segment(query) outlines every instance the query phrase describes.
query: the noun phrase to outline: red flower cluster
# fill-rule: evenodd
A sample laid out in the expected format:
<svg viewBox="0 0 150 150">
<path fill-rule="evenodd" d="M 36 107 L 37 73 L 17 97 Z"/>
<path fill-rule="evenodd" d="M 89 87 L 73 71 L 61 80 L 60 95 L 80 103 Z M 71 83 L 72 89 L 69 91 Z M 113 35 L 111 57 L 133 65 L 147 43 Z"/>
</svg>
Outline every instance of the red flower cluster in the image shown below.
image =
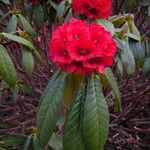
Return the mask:
<svg viewBox="0 0 150 150">
<path fill-rule="evenodd" d="M 108 67 L 112 65 L 114 54 L 115 56 L 116 50 L 116 45 L 110 34 L 106 31 L 100 26 L 96 24 L 89 24 L 84 21 L 79 21 L 74 19 L 69 22 L 64 24 L 61 26 L 57 27 L 53 34 L 52 40 L 50 42 L 50 56 L 51 60 L 68 73 L 70 74 L 73 73 L 78 73 L 84 75 L 88 74 L 92 74 L 95 70 L 100 73 L 104 73 L 106 67 Z"/>
<path fill-rule="evenodd" d="M 101 18 L 108 19 L 109 15 L 110 17 L 111 9 L 111 0 L 72 0 L 72 4 L 74 12 L 81 15 L 84 15 L 91 19 L 96 19 Z"/>
</svg>

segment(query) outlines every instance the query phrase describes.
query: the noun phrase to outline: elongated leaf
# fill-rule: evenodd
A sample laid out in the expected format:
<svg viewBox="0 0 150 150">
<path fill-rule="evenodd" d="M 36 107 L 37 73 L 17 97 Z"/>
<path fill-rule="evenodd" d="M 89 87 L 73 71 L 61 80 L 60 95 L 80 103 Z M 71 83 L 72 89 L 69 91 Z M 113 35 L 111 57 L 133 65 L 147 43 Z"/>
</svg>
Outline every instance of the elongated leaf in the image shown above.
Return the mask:
<svg viewBox="0 0 150 150">
<path fill-rule="evenodd" d="M 10 4 L 9 0 L 0 0 L 0 2 L 2 2 L 6 4 Z"/>
<path fill-rule="evenodd" d="M 31 139 L 31 136 L 28 136 L 26 139 L 24 144 L 22 150 L 28 150 Z"/>
<path fill-rule="evenodd" d="M 11 32 L 15 32 L 16 31 L 17 23 L 17 19 L 16 15 L 13 15 L 10 19 L 7 25 L 6 32 L 10 33 Z"/>
<path fill-rule="evenodd" d="M 16 103 L 18 98 L 19 91 L 19 87 L 16 85 L 13 90 L 12 99 L 13 103 L 17 104 Z"/>
<path fill-rule="evenodd" d="M 33 150 L 43 150 L 43 149 L 39 143 L 37 138 L 36 135 L 35 135 L 33 139 Z"/>
<path fill-rule="evenodd" d="M 8 85 L 12 86 L 16 86 L 15 85 L 17 81 L 17 76 L 14 64 L 11 58 L 8 54 L 7 51 L 4 46 L 0 45 L 0 76 L 2 76 L 2 78 L 6 81 Z"/>
<path fill-rule="evenodd" d="M 20 15 L 19 14 L 19 18 L 22 25 L 26 32 L 27 32 L 31 35 L 35 34 L 35 33 L 29 22 L 26 20 L 26 18 Z"/>
<path fill-rule="evenodd" d="M 84 146 L 82 138 L 82 125 L 83 113 L 83 109 L 85 98 L 85 85 L 81 85 L 74 98 L 74 100 L 69 112 L 69 113 L 65 122 L 64 132 L 63 141 L 63 149 L 66 150 L 83 150 Z"/>
<path fill-rule="evenodd" d="M 117 65 L 117 73 L 116 71 L 118 79 L 119 80 L 121 80 L 123 75 L 123 65 L 119 57 L 117 55 L 116 59 Z"/>
<path fill-rule="evenodd" d="M 27 75 L 29 76 L 33 73 L 34 67 L 34 60 L 32 52 L 28 47 L 24 46 L 22 46 L 22 64 L 24 68 Z"/>
<path fill-rule="evenodd" d="M 61 106 L 65 89 L 66 81 L 66 74 L 62 72 L 61 72 L 59 76 L 56 79 L 54 74 L 54 76 L 46 88 L 44 93 L 43 94 L 41 98 L 41 103 L 38 110 L 37 115 L 37 121 L 38 137 L 40 144 L 43 146 L 47 144 L 51 136 L 52 136 L 53 130 L 56 124 Z"/>
<path fill-rule="evenodd" d="M 24 141 L 25 143 L 26 137 L 15 136 L 11 136 L 9 137 L 8 137 L 4 139 L 1 141 L 0 140 L 0 144 L 3 144 L 5 146 L 10 146 L 23 145 Z"/>
<path fill-rule="evenodd" d="M 34 53 L 37 58 L 41 64 L 45 64 L 45 60 L 44 59 L 37 49 L 34 49 Z"/>
<path fill-rule="evenodd" d="M 124 45 L 124 49 L 121 49 L 120 54 L 121 58 L 121 62 L 122 62 L 126 69 L 127 74 L 130 75 L 134 74 L 135 72 L 135 59 L 132 52 L 129 47 L 128 39 L 127 39 L 123 41 L 122 42 L 123 47 Z"/>
<path fill-rule="evenodd" d="M 138 42 L 133 40 L 129 40 L 129 44 L 130 48 L 132 51 L 135 58 L 136 59 L 140 60 L 144 58 L 145 56 L 145 50 L 142 49 L 142 47 L 141 42 Z"/>
<path fill-rule="evenodd" d="M 115 29 L 113 24 L 109 21 L 103 19 L 99 19 L 95 22 L 97 22 L 97 24 L 101 25 L 106 31 L 110 32 L 112 36 L 115 34 Z"/>
<path fill-rule="evenodd" d="M 150 73 L 150 57 L 146 59 L 144 63 L 143 70 L 143 74 L 145 75 L 149 73 Z"/>
<path fill-rule="evenodd" d="M 42 5 L 39 4 L 35 6 L 34 11 L 34 22 L 38 29 L 39 29 L 43 26 L 44 22 L 44 14 Z"/>
<path fill-rule="evenodd" d="M 99 77 L 96 75 L 92 75 L 88 80 L 87 90 L 86 97 L 85 105 L 84 110 L 83 127 L 83 131 L 86 148 L 88 150 L 102 150 L 105 143 L 108 135 L 109 125 L 109 116 L 108 107 L 103 94 Z"/>
<path fill-rule="evenodd" d="M 76 88 L 75 85 L 74 75 L 70 75 L 69 74 L 67 83 L 66 87 L 63 102 L 64 100 L 64 104 L 66 108 L 69 108 L 71 103 L 72 103 L 73 98 L 75 89 Z"/>
<path fill-rule="evenodd" d="M 118 85 L 114 75 L 111 69 L 109 68 L 107 68 L 105 74 L 108 81 L 115 95 L 115 109 L 116 111 L 120 111 L 121 109 L 121 99 Z"/>
<path fill-rule="evenodd" d="M 135 35 L 136 38 L 135 39 L 137 38 L 138 41 L 142 40 L 141 39 L 140 33 L 137 28 L 134 22 L 131 21 L 130 24 L 131 22 L 131 28 L 130 29 L 131 31 L 130 32 L 134 35 Z"/>
<path fill-rule="evenodd" d="M 21 37 L 19 37 L 15 35 L 7 33 L 5 33 L 3 32 L 2 34 L 4 37 L 17 42 L 22 44 L 26 46 L 32 48 L 30 49 L 35 49 L 35 48 L 32 43 L 31 43 L 27 40 Z"/>
<path fill-rule="evenodd" d="M 52 149 L 57 150 L 62 150 L 63 144 L 62 146 L 62 141 L 54 134 L 53 134 L 48 143 L 48 144 Z"/>
<path fill-rule="evenodd" d="M 59 20 L 60 22 L 64 14 L 65 10 L 65 1 L 63 1 L 58 5 L 57 10 L 57 16 Z"/>
</svg>

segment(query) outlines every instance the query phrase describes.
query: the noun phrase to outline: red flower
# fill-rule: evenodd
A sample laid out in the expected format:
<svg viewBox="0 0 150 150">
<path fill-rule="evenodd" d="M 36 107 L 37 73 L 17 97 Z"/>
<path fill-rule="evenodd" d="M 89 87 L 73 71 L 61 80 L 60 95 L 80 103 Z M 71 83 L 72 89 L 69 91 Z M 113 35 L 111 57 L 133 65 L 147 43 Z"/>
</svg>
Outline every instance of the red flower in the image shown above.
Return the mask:
<svg viewBox="0 0 150 150">
<path fill-rule="evenodd" d="M 111 11 L 111 0 L 72 0 L 72 4 L 74 12 L 80 15 L 84 15 L 91 19 L 96 19 L 101 18 L 108 19 L 109 15 L 110 17 Z"/>
<path fill-rule="evenodd" d="M 116 45 L 110 34 L 106 31 L 100 26 L 96 24 L 87 24 L 86 22 L 73 19 L 68 23 L 66 23 L 61 26 L 57 27 L 53 33 L 52 39 L 50 42 L 50 57 L 53 62 L 58 66 L 70 74 L 73 73 L 78 73 L 84 75 L 88 74 L 92 74 L 95 70 L 100 73 L 104 73 L 106 67 L 110 67 L 113 63 L 113 59 L 116 53 Z"/>
</svg>

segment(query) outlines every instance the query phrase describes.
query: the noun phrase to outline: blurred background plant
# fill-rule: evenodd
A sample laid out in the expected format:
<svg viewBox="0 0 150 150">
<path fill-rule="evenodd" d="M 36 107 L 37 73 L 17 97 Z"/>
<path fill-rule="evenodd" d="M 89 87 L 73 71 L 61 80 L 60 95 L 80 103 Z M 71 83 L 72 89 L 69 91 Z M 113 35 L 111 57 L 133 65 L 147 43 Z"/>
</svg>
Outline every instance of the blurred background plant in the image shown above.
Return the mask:
<svg viewBox="0 0 150 150">
<path fill-rule="evenodd" d="M 36 137 L 36 122 L 35 115 L 39 100 L 43 90 L 56 68 L 49 60 L 49 56 L 48 45 L 54 28 L 58 25 L 68 21 L 74 16 L 72 12 L 71 1 L 51 0 L 32 1 L 22 0 L 0 0 L 0 137 L 2 141 L 0 143 L 0 148 L 13 149 L 23 147 L 23 149 L 27 149 L 28 147 L 36 149 L 39 147 Z M 150 40 L 149 38 L 150 32 L 149 28 L 150 24 L 150 0 L 113 0 L 113 15 L 108 21 L 100 19 L 96 22 L 101 25 L 113 35 L 116 41 L 119 52 L 115 60 L 115 64 L 113 67 L 113 71 L 119 82 L 119 87 L 121 91 L 122 105 L 122 112 L 115 112 L 113 109 L 114 103 L 113 101 L 114 97 L 110 88 L 106 86 L 105 89 L 105 95 L 107 95 L 107 100 L 110 106 L 110 111 L 111 121 L 110 128 L 111 130 L 109 138 L 106 145 L 106 149 L 141 149 L 139 148 L 149 149 L 150 147 L 148 142 L 150 139 L 148 132 L 150 132 L 150 128 L 148 125 L 150 122 L 148 108 L 150 104 L 149 98 L 150 84 L 149 78 L 150 68 Z M 64 116 L 66 113 L 66 108 L 62 109 L 61 118 L 56 128 L 56 134 L 53 135 L 48 145 L 54 149 L 61 149 L 62 145 L 60 138 L 63 128 Z M 103 82 L 106 83 L 106 76 L 103 76 Z"/>
</svg>

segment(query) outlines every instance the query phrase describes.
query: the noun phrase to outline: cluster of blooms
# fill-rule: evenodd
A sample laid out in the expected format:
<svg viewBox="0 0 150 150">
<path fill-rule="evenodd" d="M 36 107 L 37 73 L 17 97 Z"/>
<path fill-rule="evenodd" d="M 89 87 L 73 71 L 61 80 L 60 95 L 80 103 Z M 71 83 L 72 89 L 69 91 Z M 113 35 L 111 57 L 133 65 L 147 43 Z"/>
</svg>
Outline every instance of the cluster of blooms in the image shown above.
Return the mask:
<svg viewBox="0 0 150 150">
<path fill-rule="evenodd" d="M 74 12 L 81 15 L 84 15 L 91 19 L 96 19 L 101 18 L 108 19 L 109 15 L 110 17 L 111 9 L 111 0 L 72 0 L 72 4 Z"/>
<path fill-rule="evenodd" d="M 116 53 L 116 45 L 110 34 L 106 31 L 100 26 L 96 24 L 88 24 L 87 22 L 79 20 L 72 19 L 70 22 L 66 23 L 61 26 L 57 27 L 53 33 L 52 39 L 50 42 L 50 57 L 53 62 L 68 73 L 70 74 L 73 73 L 78 73 L 84 75 L 88 74 L 92 74 L 95 70 L 100 73 L 104 73 L 106 67 L 108 67 L 112 65 L 113 59 Z"/>
</svg>

